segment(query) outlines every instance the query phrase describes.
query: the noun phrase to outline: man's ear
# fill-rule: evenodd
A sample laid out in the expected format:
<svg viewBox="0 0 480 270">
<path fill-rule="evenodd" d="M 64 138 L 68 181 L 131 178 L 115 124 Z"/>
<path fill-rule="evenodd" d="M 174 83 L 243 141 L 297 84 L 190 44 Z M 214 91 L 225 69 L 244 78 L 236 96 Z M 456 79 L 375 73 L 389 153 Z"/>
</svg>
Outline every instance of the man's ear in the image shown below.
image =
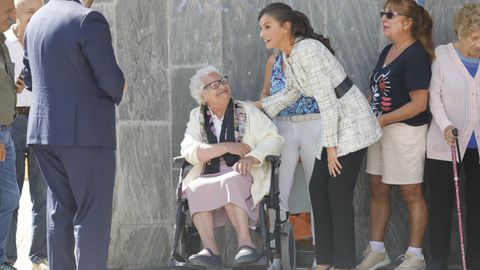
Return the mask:
<svg viewBox="0 0 480 270">
<path fill-rule="evenodd" d="M 94 1 L 95 0 L 82 0 L 85 6 L 89 8 L 91 7 Z"/>
</svg>

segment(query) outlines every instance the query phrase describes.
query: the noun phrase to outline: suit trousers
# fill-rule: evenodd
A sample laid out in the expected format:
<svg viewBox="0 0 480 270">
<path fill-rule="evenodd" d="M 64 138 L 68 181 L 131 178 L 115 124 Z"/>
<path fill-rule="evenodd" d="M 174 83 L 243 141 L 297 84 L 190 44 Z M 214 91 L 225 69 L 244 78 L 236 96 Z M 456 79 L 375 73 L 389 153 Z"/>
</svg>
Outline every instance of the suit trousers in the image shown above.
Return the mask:
<svg viewBox="0 0 480 270">
<path fill-rule="evenodd" d="M 50 270 L 106 270 L 110 237 L 112 213 L 112 202 L 115 173 L 115 150 L 110 148 L 97 147 L 34 145 L 32 147 L 37 158 L 41 170 L 48 185 L 47 208 L 48 255 Z"/>
<path fill-rule="evenodd" d="M 353 201 L 354 189 L 366 148 L 348 154 L 337 158 L 342 166 L 341 174 L 334 177 L 330 176 L 328 170 L 326 149 L 324 148 L 321 156 L 321 160 L 316 159 L 309 187 L 314 219 L 315 237 L 317 239 L 316 252 L 316 256 L 317 264 L 324 264 L 333 265 L 337 268 L 355 268 L 356 264 L 355 247 L 355 234 Z"/>
<path fill-rule="evenodd" d="M 432 260 L 442 261 L 446 264 L 446 259 L 450 253 L 450 247 L 452 216 L 453 212 L 455 213 L 453 219 L 457 223 L 456 212 L 455 191 L 454 187 L 452 162 L 432 159 L 427 159 L 427 166 L 428 178 L 430 189 L 430 217 L 429 238 L 430 256 Z M 460 193 L 461 199 L 465 199 L 466 207 L 462 209 L 462 213 L 466 222 L 466 246 L 466 256 L 468 269 L 480 269 L 480 169 L 478 151 L 477 149 L 467 149 L 462 161 L 465 174 L 465 194 Z"/>
</svg>

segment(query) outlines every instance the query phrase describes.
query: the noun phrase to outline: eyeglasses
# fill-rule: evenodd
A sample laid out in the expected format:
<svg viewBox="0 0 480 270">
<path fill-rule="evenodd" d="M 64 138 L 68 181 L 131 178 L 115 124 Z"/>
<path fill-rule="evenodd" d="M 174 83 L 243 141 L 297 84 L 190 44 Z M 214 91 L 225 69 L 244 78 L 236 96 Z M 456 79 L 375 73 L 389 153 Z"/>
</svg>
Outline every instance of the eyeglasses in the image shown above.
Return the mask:
<svg viewBox="0 0 480 270">
<path fill-rule="evenodd" d="M 221 78 L 221 79 L 214 81 L 213 81 L 209 83 L 205 86 L 204 86 L 203 90 L 204 90 L 209 87 L 213 89 L 215 89 L 219 88 L 220 84 L 225 85 L 229 84 L 228 83 L 228 76 L 226 75 Z"/>
<path fill-rule="evenodd" d="M 397 15 L 409 17 L 408 15 L 396 12 L 391 11 L 385 12 L 386 11 L 381 11 L 380 14 L 380 18 L 383 18 L 381 17 L 386 16 L 386 18 L 390 20 L 391 19 L 395 16 Z"/>
</svg>

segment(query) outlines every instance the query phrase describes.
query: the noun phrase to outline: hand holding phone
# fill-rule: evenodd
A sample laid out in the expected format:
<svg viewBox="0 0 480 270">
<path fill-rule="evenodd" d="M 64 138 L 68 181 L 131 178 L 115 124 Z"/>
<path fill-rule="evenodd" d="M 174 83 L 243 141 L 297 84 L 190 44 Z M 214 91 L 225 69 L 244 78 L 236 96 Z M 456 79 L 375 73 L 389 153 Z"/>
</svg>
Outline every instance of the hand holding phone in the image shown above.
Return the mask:
<svg viewBox="0 0 480 270">
<path fill-rule="evenodd" d="M 24 77 L 23 79 L 23 74 L 21 74 L 17 79 L 15 83 L 16 87 L 16 93 L 18 94 L 22 92 L 25 88 Z"/>
</svg>

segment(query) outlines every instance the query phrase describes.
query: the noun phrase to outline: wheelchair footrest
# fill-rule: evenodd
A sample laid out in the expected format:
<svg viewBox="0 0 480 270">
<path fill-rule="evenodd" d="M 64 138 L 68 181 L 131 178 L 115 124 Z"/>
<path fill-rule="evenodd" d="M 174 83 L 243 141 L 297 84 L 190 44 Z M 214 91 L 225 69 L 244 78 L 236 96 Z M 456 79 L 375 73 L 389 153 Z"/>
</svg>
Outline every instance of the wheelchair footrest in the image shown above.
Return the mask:
<svg viewBox="0 0 480 270">
<path fill-rule="evenodd" d="M 194 265 L 188 262 L 180 261 L 172 257 L 170 259 L 169 266 L 170 268 L 175 269 L 206 269 L 205 267 L 199 266 Z"/>
</svg>

